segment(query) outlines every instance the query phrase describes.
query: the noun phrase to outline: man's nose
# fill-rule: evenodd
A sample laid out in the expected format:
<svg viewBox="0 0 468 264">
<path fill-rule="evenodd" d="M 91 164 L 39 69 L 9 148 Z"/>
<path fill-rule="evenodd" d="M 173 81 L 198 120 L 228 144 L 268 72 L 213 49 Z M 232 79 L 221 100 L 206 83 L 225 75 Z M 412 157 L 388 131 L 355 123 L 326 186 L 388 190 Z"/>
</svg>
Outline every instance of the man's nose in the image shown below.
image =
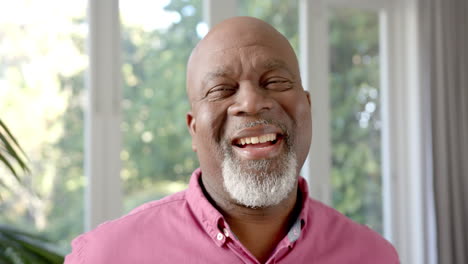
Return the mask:
<svg viewBox="0 0 468 264">
<path fill-rule="evenodd" d="M 269 92 L 265 89 L 256 84 L 250 82 L 240 83 L 239 86 L 238 91 L 235 97 L 235 103 L 228 108 L 228 113 L 232 115 L 255 115 L 263 111 L 269 110 L 273 107 L 274 101 L 270 96 Z"/>
</svg>

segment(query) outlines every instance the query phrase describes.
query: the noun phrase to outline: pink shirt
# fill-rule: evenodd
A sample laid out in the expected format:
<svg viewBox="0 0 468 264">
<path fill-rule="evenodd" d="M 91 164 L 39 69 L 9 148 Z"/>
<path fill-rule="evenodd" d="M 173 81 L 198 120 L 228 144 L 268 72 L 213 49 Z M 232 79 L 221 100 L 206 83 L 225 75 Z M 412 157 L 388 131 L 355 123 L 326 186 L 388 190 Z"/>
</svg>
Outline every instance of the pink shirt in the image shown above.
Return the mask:
<svg viewBox="0 0 468 264">
<path fill-rule="evenodd" d="M 132 264 L 169 263 L 259 263 L 247 249 L 237 240 L 222 216 L 206 199 L 199 184 L 201 172 L 198 168 L 192 175 L 188 189 L 160 200 L 147 203 L 135 209 L 131 213 L 120 218 L 100 225 L 95 229 L 80 236 L 72 242 L 73 251 L 66 258 L 65 264 L 89 264 L 108 263 L 113 264 L 128 263 Z M 368 264 L 395 264 L 399 262 L 397 253 L 392 245 L 371 229 L 352 221 L 333 209 L 317 201 L 308 198 L 304 200 L 299 217 L 286 236 L 277 246 L 266 263 L 296 263 L 339 264 L 349 263 Z M 299 186 L 303 197 L 308 197 L 308 188 L 304 179 L 300 177 Z"/>
</svg>

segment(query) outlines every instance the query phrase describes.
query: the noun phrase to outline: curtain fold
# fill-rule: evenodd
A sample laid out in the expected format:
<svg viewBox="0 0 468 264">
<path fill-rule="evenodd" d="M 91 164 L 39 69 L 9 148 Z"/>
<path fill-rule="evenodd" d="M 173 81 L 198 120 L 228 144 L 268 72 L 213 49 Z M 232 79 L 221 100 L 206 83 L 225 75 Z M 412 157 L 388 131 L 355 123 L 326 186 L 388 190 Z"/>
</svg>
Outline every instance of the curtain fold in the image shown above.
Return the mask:
<svg viewBox="0 0 468 264">
<path fill-rule="evenodd" d="M 468 0 L 420 0 L 421 70 L 423 87 L 429 94 L 432 142 L 432 166 L 437 224 L 437 230 L 438 264 L 468 264 L 468 51 Z"/>
</svg>

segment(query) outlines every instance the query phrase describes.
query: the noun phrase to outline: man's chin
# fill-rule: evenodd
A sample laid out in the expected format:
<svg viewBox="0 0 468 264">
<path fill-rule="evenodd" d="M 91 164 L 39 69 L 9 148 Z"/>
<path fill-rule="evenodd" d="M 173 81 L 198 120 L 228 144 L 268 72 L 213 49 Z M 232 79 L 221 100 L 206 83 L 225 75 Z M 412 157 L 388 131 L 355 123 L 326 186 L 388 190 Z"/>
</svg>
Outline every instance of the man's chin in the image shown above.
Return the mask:
<svg viewBox="0 0 468 264">
<path fill-rule="evenodd" d="M 244 160 L 236 158 L 232 160 L 237 167 L 238 165 L 238 169 L 244 173 L 254 175 L 258 175 L 258 178 L 262 178 L 266 175 L 270 175 L 282 170 L 281 166 L 283 162 L 280 161 L 279 158 L 270 159 L 248 160 Z"/>
<path fill-rule="evenodd" d="M 259 208 L 272 206 L 277 204 L 284 200 L 290 193 L 296 183 L 297 179 L 296 171 L 297 161 L 293 153 L 286 154 L 274 159 L 252 160 L 238 160 L 231 156 L 226 156 L 223 165 L 223 176 L 225 189 L 238 204 L 253 208 Z"/>
</svg>

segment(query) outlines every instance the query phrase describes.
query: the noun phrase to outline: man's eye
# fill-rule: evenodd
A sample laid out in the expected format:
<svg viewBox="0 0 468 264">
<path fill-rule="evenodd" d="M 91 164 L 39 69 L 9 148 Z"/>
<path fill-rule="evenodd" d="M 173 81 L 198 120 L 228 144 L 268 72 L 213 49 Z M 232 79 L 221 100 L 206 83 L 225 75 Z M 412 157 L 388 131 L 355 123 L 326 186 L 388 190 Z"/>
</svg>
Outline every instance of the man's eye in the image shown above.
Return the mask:
<svg viewBox="0 0 468 264">
<path fill-rule="evenodd" d="M 209 99 L 210 100 L 217 100 L 225 98 L 230 96 L 235 93 L 236 90 L 235 87 L 227 86 L 218 86 L 209 90 L 205 97 Z"/>
<path fill-rule="evenodd" d="M 266 89 L 278 91 L 283 91 L 291 89 L 293 87 L 293 83 L 291 81 L 284 79 L 273 79 L 265 82 L 264 86 Z"/>
</svg>

